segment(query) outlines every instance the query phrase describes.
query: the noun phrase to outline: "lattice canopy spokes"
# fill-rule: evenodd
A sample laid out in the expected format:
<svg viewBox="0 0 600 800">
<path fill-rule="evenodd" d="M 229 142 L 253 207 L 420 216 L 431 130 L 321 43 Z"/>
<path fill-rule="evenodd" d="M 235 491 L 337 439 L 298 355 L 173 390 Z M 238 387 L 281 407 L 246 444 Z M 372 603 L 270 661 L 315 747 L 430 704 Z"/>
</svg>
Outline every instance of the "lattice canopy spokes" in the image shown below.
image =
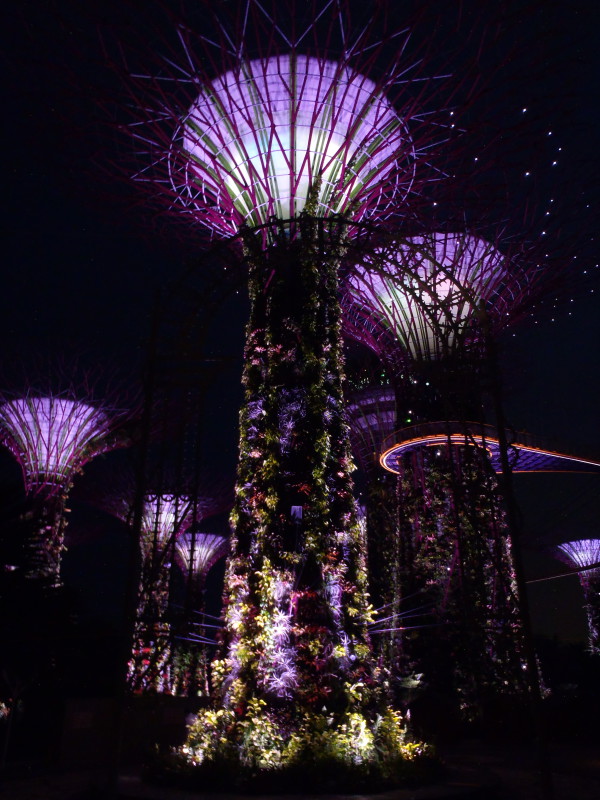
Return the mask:
<svg viewBox="0 0 600 800">
<path fill-rule="evenodd" d="M 41 486 L 64 486 L 74 472 L 92 456 L 110 447 L 104 439 L 111 430 L 114 424 L 106 413 L 97 408 L 82 402 L 59 397 L 23 397 L 0 404 L 0 423 L 3 429 L 5 443 L 22 466 L 27 492 Z"/>
<path fill-rule="evenodd" d="M 349 280 L 344 304 L 351 310 L 358 311 L 362 326 L 376 348 L 377 336 L 393 336 L 412 357 L 419 359 L 434 359 L 449 355 L 471 335 L 475 335 L 480 307 L 493 303 L 495 316 L 501 314 L 504 302 L 501 293 L 506 274 L 505 257 L 496 247 L 482 239 L 466 234 L 435 233 L 424 236 L 410 237 L 397 244 L 393 252 L 381 251 L 372 260 L 357 268 Z"/>
<path fill-rule="evenodd" d="M 575 568 L 587 568 L 598 565 L 598 574 L 600 574 L 600 539 L 585 539 L 562 543 L 557 546 L 557 556 L 566 563 Z"/>
<path fill-rule="evenodd" d="M 187 533 L 180 536 L 177 541 L 176 552 L 178 559 L 185 570 L 199 577 L 204 577 L 219 559 L 226 555 L 229 549 L 229 538 L 218 534 L 197 532 L 199 533 Z"/>
<path fill-rule="evenodd" d="M 193 501 L 188 497 L 172 494 L 147 494 L 144 500 L 144 506 L 141 524 L 141 539 L 143 551 L 148 555 L 156 546 L 160 550 L 164 549 L 177 534 L 183 531 L 191 525 L 194 519 L 193 508 Z"/>
<path fill-rule="evenodd" d="M 308 199 L 316 199 L 316 215 L 344 214 L 355 219 L 365 217 L 372 208 L 380 209 L 410 191 L 414 176 L 415 154 L 406 125 L 373 82 L 347 66 L 313 57 L 291 54 L 244 61 L 234 70 L 224 73 L 203 89 L 182 122 L 172 145 L 170 171 L 173 187 L 186 204 L 204 208 L 209 195 L 234 232 L 242 222 L 252 226 L 267 222 L 272 217 L 294 219 L 306 206 Z"/>
</svg>

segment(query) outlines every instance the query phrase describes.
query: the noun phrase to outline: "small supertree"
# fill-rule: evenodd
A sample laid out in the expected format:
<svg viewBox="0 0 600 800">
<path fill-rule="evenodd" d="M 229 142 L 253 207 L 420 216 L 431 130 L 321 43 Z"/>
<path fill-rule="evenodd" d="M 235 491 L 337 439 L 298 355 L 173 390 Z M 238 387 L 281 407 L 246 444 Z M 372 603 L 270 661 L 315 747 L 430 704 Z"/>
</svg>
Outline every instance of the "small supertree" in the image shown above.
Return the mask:
<svg viewBox="0 0 600 800">
<path fill-rule="evenodd" d="M 219 534 L 193 531 L 179 536 L 176 543 L 176 559 L 186 579 L 186 587 L 185 620 L 180 627 L 176 650 L 174 674 L 174 694 L 194 695 L 209 695 L 209 684 L 207 647 L 212 641 L 206 637 L 204 614 L 204 597 L 206 576 L 213 566 L 229 552 L 229 538 Z M 211 628 L 215 628 L 214 623 L 209 623 Z"/>
<path fill-rule="evenodd" d="M 185 659 L 185 647 L 176 641 L 180 628 L 187 630 L 188 617 L 197 599 L 195 577 L 186 571 L 183 614 L 177 612 L 172 602 L 174 590 L 180 602 L 181 587 L 173 586 L 173 563 L 182 563 L 186 532 L 203 520 L 231 507 L 230 491 L 226 486 L 209 479 L 204 475 L 199 476 L 195 488 L 188 485 L 175 491 L 176 478 L 163 476 L 163 482 L 170 484 L 171 490 L 147 492 L 142 497 L 138 530 L 131 531 L 136 534 L 132 564 L 137 563 L 135 578 L 137 589 L 132 610 L 133 642 L 128 668 L 128 686 L 132 692 L 143 693 L 185 694 L 197 691 L 181 678 L 181 661 Z M 136 520 L 137 490 L 131 474 L 126 471 L 114 473 L 107 486 L 93 493 L 93 501 L 133 529 Z M 206 678 L 204 670 L 197 685 L 205 686 Z M 193 555 L 195 565 L 199 551 Z"/>
<path fill-rule="evenodd" d="M 555 554 L 561 560 L 577 571 L 583 591 L 588 625 L 588 643 L 590 652 L 596 655 L 600 654 L 600 539 L 583 539 L 560 544 L 556 547 Z"/>
<path fill-rule="evenodd" d="M 172 636 L 169 608 L 171 565 L 177 535 L 184 533 L 194 520 L 194 506 L 189 497 L 172 494 L 148 494 L 144 499 L 140 539 L 141 561 L 141 576 L 132 655 L 129 663 L 128 678 L 130 689 L 135 692 L 150 692 L 171 693 L 173 686 L 173 665 Z"/>
<path fill-rule="evenodd" d="M 296 757 L 298 738 L 326 723 L 342 761 L 376 762 L 377 679 L 369 641 L 364 547 L 350 480 L 351 464 L 341 389 L 342 358 L 337 277 L 342 259 L 358 240 L 358 222 L 384 219 L 393 211 L 412 214 L 426 184 L 442 175 L 432 165 L 439 142 L 450 134 L 445 110 L 436 121 L 435 93 L 445 82 L 419 75 L 420 60 L 410 61 L 406 54 L 410 33 L 391 31 L 374 6 L 353 26 L 347 3 L 285 3 L 270 10 L 256 0 L 246 0 L 235 9 L 208 5 L 201 32 L 184 25 L 178 30 L 182 58 L 165 58 L 160 68 L 130 76 L 131 106 L 138 113 L 130 131 L 149 153 L 136 178 L 163 191 L 175 213 L 216 235 L 237 234 L 248 273 L 251 309 L 247 331 L 236 500 L 232 517 L 233 539 L 226 580 L 225 651 L 215 670 L 219 698 L 238 757 L 245 766 L 278 767 Z M 214 757 L 222 735 L 209 742 L 205 716 L 190 731 L 188 754 L 198 762 Z M 354 725 L 366 730 L 347 751 L 341 743 Z M 266 728 L 275 741 L 269 758 L 260 742 Z"/>
<path fill-rule="evenodd" d="M 17 459 L 22 469 L 26 492 L 33 506 L 34 529 L 25 542 L 24 575 L 29 578 L 43 581 L 54 587 L 60 583 L 61 554 L 64 549 L 64 541 L 66 502 L 74 478 L 91 458 L 123 444 L 125 440 L 116 435 L 116 430 L 123 421 L 124 412 L 60 395 L 41 396 L 31 395 L 8 400 L 0 403 L 0 435 L 4 444 Z"/>
<path fill-rule="evenodd" d="M 429 678 L 434 673 L 434 682 L 448 684 L 447 670 L 451 671 L 465 711 L 471 714 L 488 692 L 524 693 L 523 647 L 507 526 L 492 465 L 472 437 L 483 421 L 482 381 L 488 369 L 487 348 L 491 332 L 502 329 L 522 312 L 522 298 L 534 290 L 540 269 L 526 270 L 516 258 L 483 239 L 467 233 L 434 233 L 403 239 L 381 248 L 373 262 L 360 265 L 348 280 L 343 302 L 345 331 L 375 351 L 391 376 L 396 393 L 397 427 L 418 422 L 437 423 L 448 436 L 431 447 L 424 443 L 396 462 L 398 509 L 397 531 L 403 563 L 399 566 L 405 596 L 426 592 L 435 605 L 440 622 L 452 624 L 436 634 L 436 642 L 447 640 L 456 657 L 429 659 L 426 649 L 418 655 L 428 663 Z M 396 547 L 391 540 L 386 549 Z"/>
</svg>

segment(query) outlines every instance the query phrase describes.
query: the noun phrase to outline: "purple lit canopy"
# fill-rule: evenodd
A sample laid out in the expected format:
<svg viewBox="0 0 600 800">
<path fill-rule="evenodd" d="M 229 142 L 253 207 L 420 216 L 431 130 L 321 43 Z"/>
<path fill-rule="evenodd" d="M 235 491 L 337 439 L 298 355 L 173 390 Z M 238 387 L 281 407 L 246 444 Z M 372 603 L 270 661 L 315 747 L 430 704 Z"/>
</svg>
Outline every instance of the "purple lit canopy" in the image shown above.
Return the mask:
<svg viewBox="0 0 600 800">
<path fill-rule="evenodd" d="M 176 556 L 185 570 L 200 579 L 204 578 L 209 571 L 219 559 L 227 554 L 229 543 L 228 538 L 217 534 L 205 533 L 185 533 L 178 537 L 176 545 Z"/>
<path fill-rule="evenodd" d="M 406 239 L 378 252 L 377 263 L 366 262 L 349 278 L 344 298 L 346 329 L 349 335 L 362 341 L 377 352 L 395 340 L 412 358 L 423 360 L 435 359 L 450 355 L 468 339 L 478 318 L 480 306 L 493 302 L 493 315 L 497 316 L 508 312 L 508 303 L 502 292 L 507 273 L 505 256 L 493 245 L 473 235 L 452 233 L 435 233 Z"/>
<path fill-rule="evenodd" d="M 557 554 L 560 558 L 571 566 L 577 568 L 585 568 L 597 566 L 600 574 L 600 539 L 583 539 L 559 544 L 557 547 Z"/>
<path fill-rule="evenodd" d="M 148 494 L 145 498 L 141 525 L 142 533 L 142 547 L 146 554 L 152 547 L 157 547 L 161 550 L 168 545 L 172 537 L 185 530 L 191 525 L 194 518 L 193 503 L 190 498 L 171 494 Z"/>
<path fill-rule="evenodd" d="M 200 92 L 174 139 L 171 157 L 173 187 L 191 211 L 200 211 L 213 201 L 223 213 L 223 226 L 232 234 L 244 223 L 257 226 L 273 217 L 291 219 L 304 209 L 312 191 L 317 199 L 317 215 L 364 213 L 365 205 L 379 205 L 397 194 L 406 195 L 412 183 L 414 152 L 408 133 L 394 109 L 373 82 L 344 65 L 300 55 L 287 55 L 241 62 L 236 69 L 220 76 Z"/>
<path fill-rule="evenodd" d="M 22 466 L 26 490 L 30 492 L 44 486 L 61 487 L 66 485 L 75 471 L 84 465 L 93 456 L 114 446 L 107 438 L 114 426 L 114 420 L 104 411 L 82 402 L 59 397 L 23 397 L 0 404 L 0 423 L 2 440 Z"/>
</svg>

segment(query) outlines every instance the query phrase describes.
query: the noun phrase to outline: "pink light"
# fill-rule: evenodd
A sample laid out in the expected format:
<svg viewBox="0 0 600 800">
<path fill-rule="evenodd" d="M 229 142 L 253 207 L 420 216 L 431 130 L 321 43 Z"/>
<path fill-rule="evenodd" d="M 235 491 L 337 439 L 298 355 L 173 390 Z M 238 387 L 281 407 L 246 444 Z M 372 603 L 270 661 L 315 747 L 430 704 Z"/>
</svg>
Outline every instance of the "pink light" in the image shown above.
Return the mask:
<svg viewBox="0 0 600 800">
<path fill-rule="evenodd" d="M 113 424 L 106 413 L 85 403 L 58 397 L 25 397 L 0 404 L 0 424 L 3 429 L 4 442 L 22 466 L 27 492 L 42 485 L 65 486 L 73 473 L 93 456 L 109 447 L 105 439 Z"/>
<path fill-rule="evenodd" d="M 408 194 L 412 185 L 415 153 L 404 124 L 373 82 L 348 67 L 319 59 L 290 54 L 242 62 L 236 69 L 222 74 L 203 90 L 192 105 L 177 134 L 171 156 L 171 185 L 189 207 L 205 210 L 208 196 L 227 215 L 222 225 L 233 234 L 243 222 L 256 226 L 275 216 L 281 219 L 295 218 L 305 206 L 311 190 L 318 186 L 318 215 L 349 212 L 351 204 L 360 199 L 362 211 L 354 217 L 364 216 L 366 199 L 371 207 L 389 203 L 392 196 Z"/>
</svg>

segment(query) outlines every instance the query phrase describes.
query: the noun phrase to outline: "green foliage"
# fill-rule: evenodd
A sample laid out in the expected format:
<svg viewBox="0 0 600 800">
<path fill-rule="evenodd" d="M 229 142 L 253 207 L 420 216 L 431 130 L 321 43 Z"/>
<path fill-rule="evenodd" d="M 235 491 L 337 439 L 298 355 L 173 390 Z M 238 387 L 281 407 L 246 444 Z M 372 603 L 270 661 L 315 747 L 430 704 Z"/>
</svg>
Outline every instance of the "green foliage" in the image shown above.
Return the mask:
<svg viewBox="0 0 600 800">
<path fill-rule="evenodd" d="M 418 776 L 422 779 L 428 770 L 434 775 L 438 765 L 432 749 L 420 742 L 407 742 L 405 725 L 399 712 L 389 709 L 372 719 L 359 712 L 349 712 L 338 715 L 312 712 L 295 715 L 269 708 L 264 701 L 250 700 L 243 718 L 226 711 L 202 710 L 190 729 L 187 743 L 168 759 L 168 768 L 163 764 L 163 774 L 185 776 L 191 785 L 206 786 L 207 779 L 216 781 L 217 786 L 224 789 L 243 788 L 302 791 L 309 789 L 323 791 L 355 791 L 359 786 L 371 790 L 400 784 Z"/>
</svg>

